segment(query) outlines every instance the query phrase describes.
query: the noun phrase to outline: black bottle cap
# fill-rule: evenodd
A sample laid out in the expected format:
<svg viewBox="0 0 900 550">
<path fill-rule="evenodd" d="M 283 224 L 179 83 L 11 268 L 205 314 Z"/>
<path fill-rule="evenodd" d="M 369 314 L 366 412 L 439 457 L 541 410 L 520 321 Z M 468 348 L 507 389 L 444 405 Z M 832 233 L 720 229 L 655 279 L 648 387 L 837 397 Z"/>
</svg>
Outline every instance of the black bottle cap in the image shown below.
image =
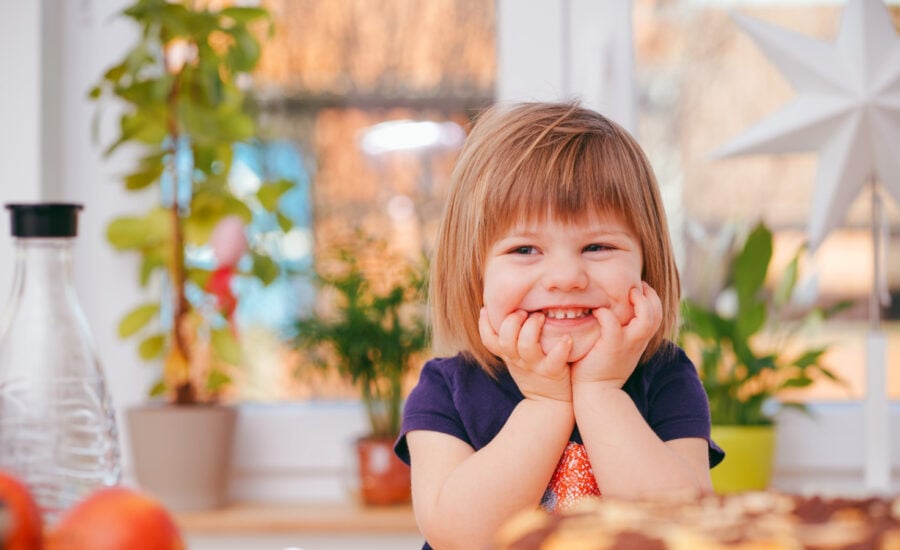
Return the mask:
<svg viewBox="0 0 900 550">
<path fill-rule="evenodd" d="M 6 208 L 11 211 L 11 234 L 15 237 L 73 237 L 77 235 L 77 213 L 84 207 L 80 204 L 70 203 L 34 203 L 30 204 L 6 204 Z"/>
</svg>

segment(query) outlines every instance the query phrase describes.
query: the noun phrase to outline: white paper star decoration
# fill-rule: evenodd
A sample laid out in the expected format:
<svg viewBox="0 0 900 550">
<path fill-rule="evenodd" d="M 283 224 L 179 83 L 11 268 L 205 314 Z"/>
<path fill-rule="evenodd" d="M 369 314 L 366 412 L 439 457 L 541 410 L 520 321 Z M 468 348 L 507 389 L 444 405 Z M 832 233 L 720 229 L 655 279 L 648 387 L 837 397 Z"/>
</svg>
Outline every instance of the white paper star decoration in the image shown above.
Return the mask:
<svg viewBox="0 0 900 550">
<path fill-rule="evenodd" d="M 828 43 L 736 14 L 733 18 L 756 42 L 799 94 L 796 99 L 715 152 L 720 157 L 748 154 L 819 151 L 819 160 L 808 230 L 811 249 L 815 249 L 844 218 L 851 203 L 867 182 L 874 178 L 900 202 L 900 41 L 894 29 L 887 7 L 879 0 L 850 0 L 844 10 L 837 41 Z"/>
</svg>

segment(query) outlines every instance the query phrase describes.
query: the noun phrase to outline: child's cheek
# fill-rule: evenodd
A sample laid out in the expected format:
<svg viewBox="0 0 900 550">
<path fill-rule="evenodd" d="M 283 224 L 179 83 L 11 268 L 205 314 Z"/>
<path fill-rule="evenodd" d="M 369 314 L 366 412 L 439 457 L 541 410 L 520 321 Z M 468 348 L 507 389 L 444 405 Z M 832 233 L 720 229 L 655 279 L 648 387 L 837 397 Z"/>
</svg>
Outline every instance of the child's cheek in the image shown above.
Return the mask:
<svg viewBox="0 0 900 550">
<path fill-rule="evenodd" d="M 511 315 L 520 310 L 521 302 L 521 295 L 510 291 L 510 285 L 503 280 L 499 280 L 490 285 L 485 287 L 482 298 L 489 322 L 495 332 L 499 332 L 501 327 L 506 319 Z"/>
<path fill-rule="evenodd" d="M 616 317 L 623 326 L 631 321 L 635 317 L 634 308 L 631 299 L 631 287 L 623 293 L 623 295 L 617 297 L 614 303 L 613 312 Z M 637 288 L 640 288 L 640 283 L 638 283 Z"/>
<path fill-rule="evenodd" d="M 502 323 L 504 318 L 495 310 L 488 309 L 488 319 L 490 324 L 494 331 L 499 333 Z"/>
<path fill-rule="evenodd" d="M 499 332 L 501 326 L 503 322 L 508 315 L 499 305 L 493 302 L 486 300 L 484 305 L 489 323 L 495 332 Z"/>
</svg>

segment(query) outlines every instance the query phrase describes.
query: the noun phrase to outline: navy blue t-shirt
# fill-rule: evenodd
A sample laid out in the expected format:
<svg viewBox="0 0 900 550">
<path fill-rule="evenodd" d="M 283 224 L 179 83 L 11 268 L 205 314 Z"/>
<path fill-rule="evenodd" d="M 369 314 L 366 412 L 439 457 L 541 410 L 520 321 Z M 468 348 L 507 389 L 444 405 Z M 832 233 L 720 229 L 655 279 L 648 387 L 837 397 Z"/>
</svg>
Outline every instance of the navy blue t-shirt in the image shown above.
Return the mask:
<svg viewBox="0 0 900 550">
<path fill-rule="evenodd" d="M 452 357 L 432 359 L 423 366 L 418 383 L 406 401 L 400 435 L 395 445 L 395 452 L 406 464 L 411 463 L 405 435 L 414 430 L 436 431 L 456 437 L 478 450 L 487 445 L 500 431 L 516 406 L 524 397 L 507 371 L 501 371 L 495 380 L 475 363 L 460 355 Z M 638 366 L 623 387 L 653 431 L 664 441 L 682 438 L 702 438 L 708 441 L 710 466 L 716 466 L 724 457 L 724 453 L 710 438 L 710 417 L 708 399 L 694 365 L 681 349 L 673 344 L 665 344 L 649 361 Z M 576 426 L 571 441 L 581 444 L 581 439 Z"/>
</svg>

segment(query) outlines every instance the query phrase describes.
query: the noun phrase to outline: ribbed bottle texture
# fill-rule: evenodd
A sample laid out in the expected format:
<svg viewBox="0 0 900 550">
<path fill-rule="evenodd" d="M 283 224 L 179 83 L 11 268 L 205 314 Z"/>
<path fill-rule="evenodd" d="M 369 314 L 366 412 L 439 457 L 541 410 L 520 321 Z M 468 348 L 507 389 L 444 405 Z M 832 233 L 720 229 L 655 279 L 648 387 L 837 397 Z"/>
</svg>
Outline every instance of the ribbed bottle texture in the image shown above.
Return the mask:
<svg viewBox="0 0 900 550">
<path fill-rule="evenodd" d="M 121 473 L 118 438 L 115 418 L 103 371 L 97 359 L 88 327 L 74 290 L 71 268 L 78 205 L 64 204 L 7 205 L 12 212 L 14 245 L 16 255 L 13 288 L 0 324 L 0 467 L 26 482 L 34 494 L 47 522 L 52 524 L 64 510 L 97 488 L 118 484 Z"/>
</svg>

